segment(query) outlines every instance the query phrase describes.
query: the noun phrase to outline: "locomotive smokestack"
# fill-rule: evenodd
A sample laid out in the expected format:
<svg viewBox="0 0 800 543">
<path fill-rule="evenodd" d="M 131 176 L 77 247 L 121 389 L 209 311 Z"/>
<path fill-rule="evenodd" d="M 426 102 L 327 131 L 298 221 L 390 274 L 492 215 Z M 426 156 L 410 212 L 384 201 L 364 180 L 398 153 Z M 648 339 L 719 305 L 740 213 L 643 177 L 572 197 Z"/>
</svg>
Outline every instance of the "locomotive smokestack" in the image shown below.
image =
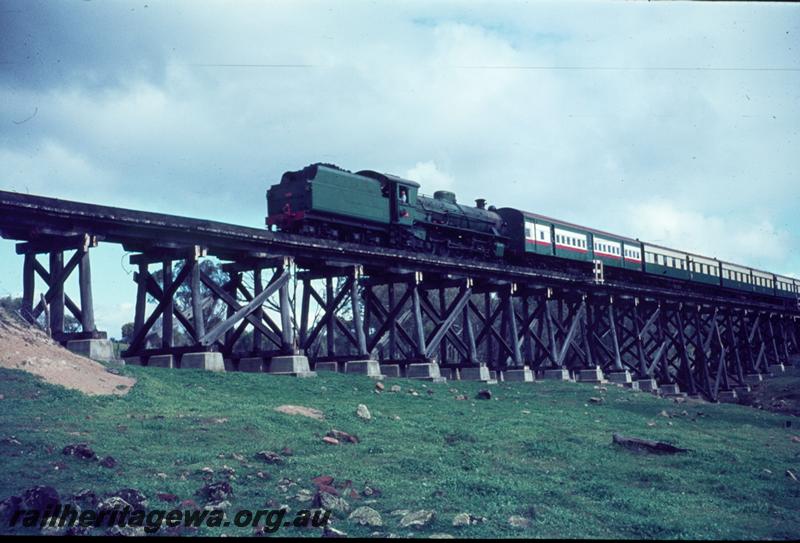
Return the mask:
<svg viewBox="0 0 800 543">
<path fill-rule="evenodd" d="M 480 209 L 485 209 L 486 203 L 486 199 L 481 198 L 475 200 L 476 204 L 476 207 Z"/>
</svg>

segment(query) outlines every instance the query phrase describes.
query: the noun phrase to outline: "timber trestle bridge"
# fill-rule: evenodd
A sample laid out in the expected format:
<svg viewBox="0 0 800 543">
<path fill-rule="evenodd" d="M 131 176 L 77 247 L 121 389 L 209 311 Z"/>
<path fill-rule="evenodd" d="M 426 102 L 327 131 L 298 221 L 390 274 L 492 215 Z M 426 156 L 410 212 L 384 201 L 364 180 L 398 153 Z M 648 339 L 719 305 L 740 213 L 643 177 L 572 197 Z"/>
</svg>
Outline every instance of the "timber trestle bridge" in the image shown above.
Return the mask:
<svg viewBox="0 0 800 543">
<path fill-rule="evenodd" d="M 607 379 L 643 389 L 698 395 L 710 400 L 733 400 L 741 389 L 800 360 L 800 310 L 790 302 L 774 297 L 610 270 L 601 280 L 587 268 L 561 266 L 554 258 L 537 268 L 470 260 L 300 236 L 218 222 L 0 191 L 0 235 L 17 241 L 16 252 L 23 256 L 23 317 L 34 323 L 46 319 L 53 338 L 75 350 L 90 352 L 93 342 L 104 342 L 106 334 L 96 329 L 93 306 L 90 252 L 99 243 L 117 244 L 130 254 L 137 290 L 132 333 L 123 356 L 128 363 L 298 374 L 328 369 L 429 378 L 532 380 L 535 376 L 553 378 Z M 65 283 L 77 270 L 80 299 L 74 301 L 65 291 Z M 222 274 L 208 274 L 200 262 L 211 257 L 222 263 Z M 65 332 L 66 310 L 80 323 L 80 331 Z M 224 316 L 211 320 L 207 315 L 209 306 L 224 303 Z M 47 288 L 36 298 L 37 275 Z M 189 293 L 189 303 L 177 303 L 180 291 Z M 183 328 L 176 342 L 175 327 Z"/>
</svg>

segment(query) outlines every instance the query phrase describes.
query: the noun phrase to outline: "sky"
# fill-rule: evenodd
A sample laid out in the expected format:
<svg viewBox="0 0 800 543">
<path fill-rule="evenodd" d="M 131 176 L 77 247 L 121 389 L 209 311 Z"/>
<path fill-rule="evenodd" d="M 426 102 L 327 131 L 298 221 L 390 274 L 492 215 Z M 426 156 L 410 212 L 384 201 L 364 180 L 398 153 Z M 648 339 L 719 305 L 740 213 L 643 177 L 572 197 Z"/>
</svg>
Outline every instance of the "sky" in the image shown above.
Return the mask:
<svg viewBox="0 0 800 543">
<path fill-rule="evenodd" d="M 373 169 L 417 180 L 428 195 L 441 188 L 454 191 L 462 204 L 484 197 L 493 205 L 514 207 L 688 251 L 800 278 L 800 4 L 735 2 L 366 2 L 337 0 L 328 2 L 0 0 L 0 189 L 218 220 L 256 227 L 264 226 L 266 189 L 285 171 L 327 161 L 350 170 Z M 132 321 L 135 289 L 127 257 L 119 246 L 101 245 L 91 253 L 98 326 L 118 338 L 120 325 Z M 20 295 L 22 262 L 10 240 L 0 240 L 0 296 Z"/>
</svg>

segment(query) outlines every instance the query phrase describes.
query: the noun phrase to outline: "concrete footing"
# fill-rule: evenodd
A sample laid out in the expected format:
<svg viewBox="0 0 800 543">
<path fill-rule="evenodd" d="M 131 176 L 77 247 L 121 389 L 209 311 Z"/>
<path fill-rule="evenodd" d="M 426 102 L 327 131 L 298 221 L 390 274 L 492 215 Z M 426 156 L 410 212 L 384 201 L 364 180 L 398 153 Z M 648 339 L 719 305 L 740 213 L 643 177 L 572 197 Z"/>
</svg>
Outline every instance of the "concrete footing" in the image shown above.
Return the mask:
<svg viewBox="0 0 800 543">
<path fill-rule="evenodd" d="M 107 339 L 80 339 L 67 341 L 66 348 L 76 354 L 87 357 L 94 360 L 103 361 L 115 361 L 113 345 L 111 341 Z"/>
<path fill-rule="evenodd" d="M 735 390 L 731 390 L 729 391 L 720 391 L 717 396 L 717 400 L 722 403 L 738 403 L 738 398 L 737 394 Z"/>
<path fill-rule="evenodd" d="M 381 368 L 380 363 L 376 360 L 359 360 L 355 361 L 346 362 L 344 366 L 344 373 L 363 375 L 373 378 L 382 378 Z"/>
<path fill-rule="evenodd" d="M 579 370 L 578 375 L 578 380 L 581 382 L 588 382 L 597 383 L 602 382 L 604 377 L 602 370 L 598 365 L 594 369 L 583 369 Z"/>
<path fill-rule="evenodd" d="M 440 368 L 440 373 L 443 378 L 450 380 L 454 380 L 458 379 L 459 375 L 459 370 L 456 368 Z"/>
<path fill-rule="evenodd" d="M 785 372 L 785 368 L 783 364 L 776 364 L 768 366 L 768 368 L 769 374 L 772 376 L 779 375 Z"/>
<path fill-rule="evenodd" d="M 147 367 L 175 368 L 175 364 L 173 355 L 153 355 L 155 356 L 150 356 L 147 362 Z"/>
<path fill-rule="evenodd" d="M 187 353 L 182 356 L 180 362 L 180 369 L 200 369 L 208 371 L 212 371 L 225 372 L 224 360 L 222 354 L 218 352 L 201 352 L 199 353 Z"/>
<path fill-rule="evenodd" d="M 522 382 L 534 382 L 534 377 L 533 373 L 527 365 L 522 368 L 505 370 L 503 373 L 503 380 L 507 382 L 513 382 L 511 381 Z"/>
<path fill-rule="evenodd" d="M 314 367 L 314 371 L 319 372 L 325 371 L 330 372 L 339 372 L 339 363 L 334 361 L 328 362 L 317 362 Z"/>
<path fill-rule="evenodd" d="M 630 372 L 627 370 L 615 370 L 608 373 L 608 380 L 613 383 L 632 383 L 632 378 Z"/>
<path fill-rule="evenodd" d="M 659 392 L 664 395 L 674 395 L 681 394 L 680 387 L 676 384 L 664 384 L 659 387 Z"/>
<path fill-rule="evenodd" d="M 263 372 L 265 364 L 263 358 L 259 357 L 247 357 L 239 359 L 238 370 L 244 372 Z"/>
<path fill-rule="evenodd" d="M 271 359 L 268 366 L 268 372 L 277 375 L 288 375 L 300 377 L 312 377 L 316 376 L 316 372 L 311 371 L 309 365 L 307 356 L 301 355 L 286 355 L 284 356 L 276 356 Z"/>
<path fill-rule="evenodd" d="M 398 364 L 381 364 L 380 367 L 380 371 L 384 376 L 389 377 L 402 377 L 402 367 Z"/>
<path fill-rule="evenodd" d="M 570 381 L 570 374 L 568 369 L 564 368 L 557 368 L 555 369 L 545 369 L 542 374 L 542 378 L 548 380 L 557 380 Z"/>
<path fill-rule="evenodd" d="M 733 389 L 737 394 L 737 396 L 741 396 L 741 395 L 749 393 L 751 391 L 751 387 L 749 385 L 745 385 L 743 386 L 738 386 Z"/>
<path fill-rule="evenodd" d="M 658 385 L 655 379 L 652 378 L 648 379 L 640 379 L 636 381 L 638 385 L 639 390 L 647 392 L 657 392 L 659 389 Z"/>
<path fill-rule="evenodd" d="M 467 381 L 490 381 L 492 378 L 489 370 L 486 365 L 478 365 L 480 366 L 467 367 L 461 368 L 459 372 L 460 380 Z"/>
<path fill-rule="evenodd" d="M 430 380 L 439 380 L 442 378 L 438 364 L 434 363 L 419 363 L 415 364 L 409 364 L 407 368 L 406 377 L 415 379 Z"/>
<path fill-rule="evenodd" d="M 619 383 L 618 384 L 635 391 L 639 391 L 640 389 L 640 385 L 638 381 L 633 381 L 629 382 Z"/>
<path fill-rule="evenodd" d="M 761 374 L 757 373 L 753 374 L 749 374 L 745 375 L 745 382 L 752 385 L 760 383 L 763 379 Z"/>
</svg>

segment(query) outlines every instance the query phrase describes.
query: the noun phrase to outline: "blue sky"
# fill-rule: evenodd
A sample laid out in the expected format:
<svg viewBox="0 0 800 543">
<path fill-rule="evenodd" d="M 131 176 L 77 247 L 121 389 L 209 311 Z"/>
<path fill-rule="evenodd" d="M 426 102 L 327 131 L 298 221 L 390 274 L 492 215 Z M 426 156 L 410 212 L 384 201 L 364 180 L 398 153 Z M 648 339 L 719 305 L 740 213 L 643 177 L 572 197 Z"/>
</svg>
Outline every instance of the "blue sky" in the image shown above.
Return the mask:
<svg viewBox="0 0 800 543">
<path fill-rule="evenodd" d="M 787 274 L 800 275 L 800 134 L 800 5 L 758 3 L 618 2 L 174 2 L 0 1 L 0 189 L 263 226 L 265 189 L 285 172 L 321 160 L 353 170 L 376 169 L 416 179 L 427 193 L 446 188 L 455 191 L 463 203 L 485 196 L 491 204 L 513 206 L 666 245 Z M 134 288 L 125 254 L 116 246 L 100 246 L 93 255 L 96 309 L 99 326 L 118 336 L 120 324 L 132 320 Z M 0 240 L 0 296 L 20 294 L 22 264 L 10 240 Z"/>
</svg>

